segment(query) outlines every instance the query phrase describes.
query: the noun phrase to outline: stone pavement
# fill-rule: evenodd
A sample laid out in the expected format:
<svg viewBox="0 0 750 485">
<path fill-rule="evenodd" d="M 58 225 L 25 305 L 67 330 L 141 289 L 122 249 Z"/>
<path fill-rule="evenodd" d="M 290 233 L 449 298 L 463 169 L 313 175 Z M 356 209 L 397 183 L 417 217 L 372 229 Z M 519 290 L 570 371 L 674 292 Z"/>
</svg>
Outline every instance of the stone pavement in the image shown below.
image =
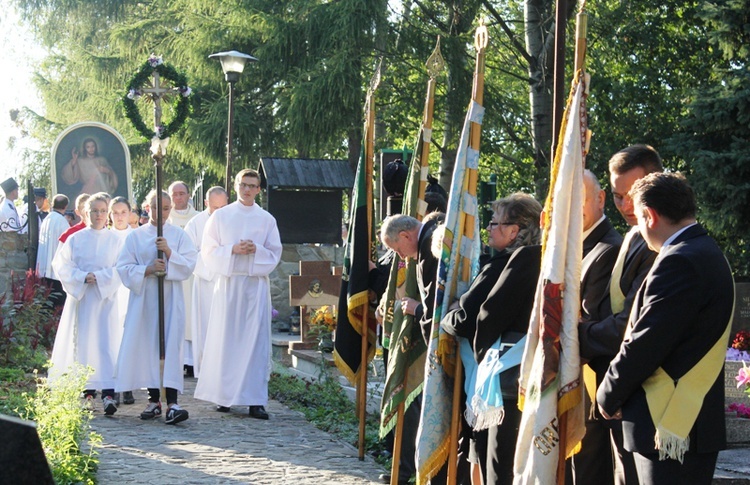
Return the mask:
<svg viewBox="0 0 750 485">
<path fill-rule="evenodd" d="M 145 390 L 135 392 L 135 405 L 121 405 L 113 417 L 104 417 L 99 399 L 91 426 L 103 436 L 103 444 L 99 451 L 100 466 L 97 476 L 99 483 L 148 483 L 156 485 L 199 484 L 287 484 L 304 485 L 343 484 L 349 485 L 378 483 L 378 476 L 385 470 L 368 456 L 359 462 L 357 449 L 316 428 L 305 420 L 304 415 L 272 400 L 266 408 L 270 415 L 268 422 L 247 416 L 247 407 L 236 407 L 226 414 L 216 412 L 213 404 L 193 399 L 193 393 L 197 379 L 185 379 L 185 393 L 179 397 L 180 405 L 191 413 L 188 420 L 173 426 L 165 425 L 163 416 L 149 421 L 140 420 L 139 416 L 147 401 Z"/>
</svg>

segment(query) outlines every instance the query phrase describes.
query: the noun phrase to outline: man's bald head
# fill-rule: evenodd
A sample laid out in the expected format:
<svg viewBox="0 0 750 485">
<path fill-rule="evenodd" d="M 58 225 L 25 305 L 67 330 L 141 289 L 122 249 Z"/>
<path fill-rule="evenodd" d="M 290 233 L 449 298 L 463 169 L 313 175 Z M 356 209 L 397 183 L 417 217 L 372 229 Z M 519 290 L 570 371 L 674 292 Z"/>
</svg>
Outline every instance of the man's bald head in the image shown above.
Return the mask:
<svg viewBox="0 0 750 485">
<path fill-rule="evenodd" d="M 585 192 L 583 211 L 583 230 L 587 232 L 596 222 L 600 220 L 604 213 L 605 197 L 605 193 L 595 175 L 590 170 L 585 169 L 583 177 Z"/>
</svg>

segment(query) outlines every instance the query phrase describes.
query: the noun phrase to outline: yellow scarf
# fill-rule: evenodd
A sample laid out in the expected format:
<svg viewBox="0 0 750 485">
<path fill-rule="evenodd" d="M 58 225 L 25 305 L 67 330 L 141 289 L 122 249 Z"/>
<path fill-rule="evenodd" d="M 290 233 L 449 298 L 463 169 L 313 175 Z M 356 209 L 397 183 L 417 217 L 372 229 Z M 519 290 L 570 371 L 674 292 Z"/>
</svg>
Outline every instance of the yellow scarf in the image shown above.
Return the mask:
<svg viewBox="0 0 750 485">
<path fill-rule="evenodd" d="M 734 296 L 732 312 L 723 334 L 701 360 L 674 384 L 674 380 L 661 367 L 642 384 L 651 416 L 656 429 L 655 445 L 659 452 L 659 460 L 670 458 L 683 462 L 684 454 L 689 448 L 689 433 L 695 422 L 702 406 L 704 398 L 723 368 L 728 340 L 734 312 Z"/>
</svg>

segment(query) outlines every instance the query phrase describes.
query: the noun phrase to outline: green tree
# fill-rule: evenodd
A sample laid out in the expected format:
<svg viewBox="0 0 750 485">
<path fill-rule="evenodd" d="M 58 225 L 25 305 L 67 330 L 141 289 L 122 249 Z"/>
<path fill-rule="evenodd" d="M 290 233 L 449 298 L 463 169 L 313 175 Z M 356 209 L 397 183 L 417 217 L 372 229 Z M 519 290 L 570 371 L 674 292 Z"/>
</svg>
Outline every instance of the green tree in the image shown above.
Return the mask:
<svg viewBox="0 0 750 485">
<path fill-rule="evenodd" d="M 750 101 L 750 1 L 743 0 L 705 2 L 700 14 L 710 27 L 712 44 L 723 54 L 723 60 L 704 72 L 710 73 L 710 85 L 701 90 L 688 107 L 689 111 L 678 132 L 668 140 L 668 145 L 685 163 L 699 202 L 699 218 L 722 246 L 736 275 L 745 278 L 750 277 L 750 227 L 747 223 L 750 218 L 750 112 L 747 108 Z"/>
<path fill-rule="evenodd" d="M 190 174 L 206 172 L 210 178 L 223 178 L 227 116 L 226 88 L 218 63 L 207 58 L 210 53 L 232 48 L 253 54 L 261 61 L 250 66 L 238 84 L 235 107 L 235 166 L 256 166 L 261 155 L 346 157 L 348 152 L 359 154 L 364 78 L 371 74 L 374 19 L 385 14 L 363 0 L 343 0 L 335 2 L 308 0 L 225 2 L 179 0 L 146 2 L 95 0 L 86 3 L 62 0 L 15 0 L 25 18 L 51 53 L 40 68 L 37 83 L 46 104 L 46 118 L 37 123 L 34 133 L 49 146 L 56 135 L 69 124 L 83 120 L 96 120 L 111 124 L 127 138 L 133 152 L 134 174 L 147 180 L 151 169 L 145 141 L 134 131 L 124 117 L 119 102 L 131 73 L 152 53 L 163 56 L 168 63 L 189 72 L 194 115 L 185 131 L 171 140 L 165 166 L 165 178 L 192 180 Z M 149 113 L 144 107 L 143 117 L 148 121 Z"/>
</svg>

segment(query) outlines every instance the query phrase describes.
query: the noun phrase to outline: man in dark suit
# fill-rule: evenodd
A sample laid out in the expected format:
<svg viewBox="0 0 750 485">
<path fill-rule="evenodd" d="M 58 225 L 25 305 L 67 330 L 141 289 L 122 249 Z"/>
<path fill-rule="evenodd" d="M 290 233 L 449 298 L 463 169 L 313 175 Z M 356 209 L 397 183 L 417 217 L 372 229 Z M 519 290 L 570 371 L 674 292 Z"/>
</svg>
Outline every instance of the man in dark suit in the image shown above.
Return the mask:
<svg viewBox="0 0 750 485">
<path fill-rule="evenodd" d="M 596 381 L 600 383 L 611 361 L 619 350 L 636 293 L 656 258 L 656 253 L 650 250 L 637 229 L 633 228 L 626 236 L 619 251 L 609 283 L 605 286 L 606 296 L 599 305 L 597 315 L 579 325 L 580 355 L 596 373 Z M 631 198 L 628 194 L 634 182 L 650 173 L 662 171 L 661 159 L 657 151 L 648 145 L 633 145 L 616 153 L 609 161 L 610 183 L 615 205 L 629 226 L 636 226 L 637 222 Z M 622 430 L 619 422 L 612 422 L 610 430 L 615 481 L 617 485 L 631 484 L 638 481 L 632 455 L 622 448 Z M 601 449 L 600 453 L 607 454 L 610 449 Z"/>
<path fill-rule="evenodd" d="M 438 260 L 432 252 L 432 237 L 437 225 L 444 220 L 444 213 L 434 212 L 427 215 L 421 222 L 415 218 L 401 214 L 391 216 L 385 219 L 381 228 L 381 239 L 385 246 L 397 253 L 401 259 L 411 258 L 417 260 L 417 282 L 422 302 L 407 297 L 400 300 L 403 314 L 411 314 L 418 320 L 425 343 L 429 346 L 436 292 Z M 456 484 L 470 484 L 469 466 L 466 460 L 468 440 L 459 440 L 459 459 Z M 434 484 L 442 484 L 447 482 L 447 463 L 430 482 Z M 420 394 L 408 409 L 420 411 L 422 398 Z"/>
<path fill-rule="evenodd" d="M 733 281 L 728 263 L 714 241 L 695 220 L 696 205 L 693 191 L 681 174 L 650 174 L 631 188 L 640 231 L 648 245 L 660 253 L 636 297 L 624 341 L 618 354 L 611 363 L 597 394 L 598 409 L 605 418 L 622 419 L 625 449 L 633 452 L 640 484 L 711 484 L 719 449 L 725 448 L 724 387 L 723 365 L 734 301 Z"/>
<path fill-rule="evenodd" d="M 607 316 L 599 313 L 603 301 L 607 299 L 609 294 L 609 281 L 623 238 L 614 228 L 604 213 L 606 195 L 595 175 L 589 170 L 584 170 L 584 184 L 585 192 L 583 214 L 583 228 L 584 234 L 580 292 L 581 298 L 581 322 L 598 321 Z M 595 407 L 596 377 L 594 371 L 586 365 L 583 372 L 586 383 L 586 408 L 591 410 L 586 422 L 586 433 L 582 442 L 581 451 L 569 459 L 568 473 L 566 479 L 566 484 L 612 484 L 614 480 L 612 455 L 601 450 L 610 450 L 610 433 L 608 423 L 594 414 Z"/>
<path fill-rule="evenodd" d="M 413 315 L 419 321 L 425 343 L 429 343 L 435 299 L 438 260 L 431 252 L 432 235 L 443 214 L 439 213 L 432 213 L 421 222 L 415 218 L 401 214 L 396 215 L 386 218 L 381 229 L 381 239 L 386 246 L 396 252 L 402 259 L 411 258 L 417 260 L 417 281 L 421 297 L 421 302 L 408 298 L 402 298 L 401 303 L 403 313 Z"/>
</svg>

